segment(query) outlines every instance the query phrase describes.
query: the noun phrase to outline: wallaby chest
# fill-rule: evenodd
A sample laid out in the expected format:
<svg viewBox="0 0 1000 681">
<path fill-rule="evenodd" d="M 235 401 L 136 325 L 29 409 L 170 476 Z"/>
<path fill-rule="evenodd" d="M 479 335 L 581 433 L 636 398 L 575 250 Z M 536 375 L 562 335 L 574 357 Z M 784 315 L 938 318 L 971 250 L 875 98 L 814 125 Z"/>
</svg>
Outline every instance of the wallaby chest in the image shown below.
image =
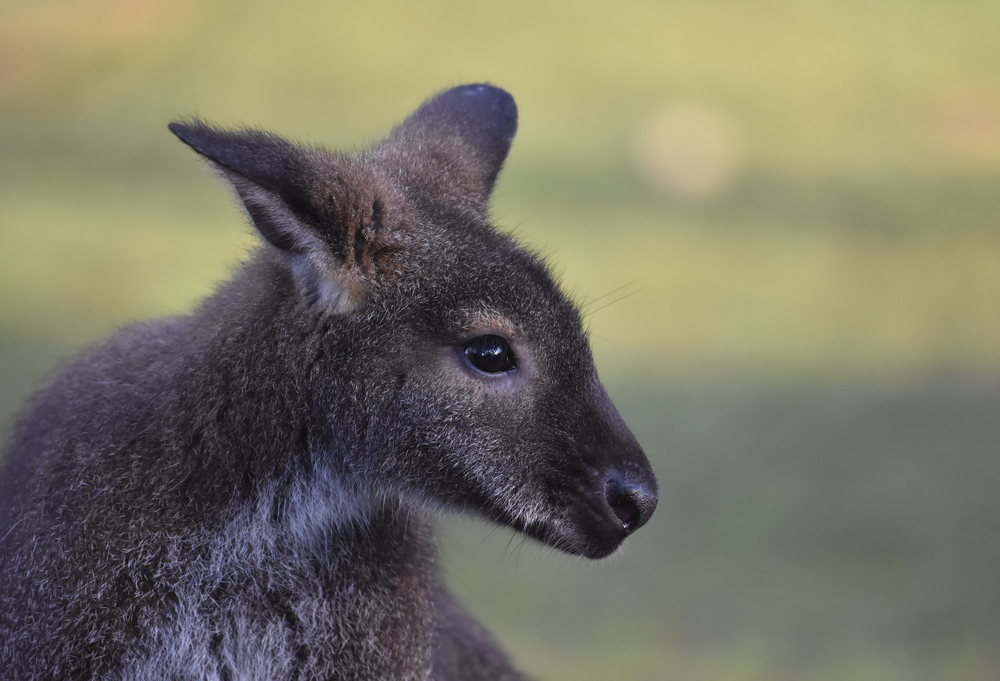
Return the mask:
<svg viewBox="0 0 1000 681">
<path fill-rule="evenodd" d="M 206 539 L 203 548 L 186 547 L 187 561 L 170 572 L 179 575 L 172 607 L 124 659 L 122 679 L 185 678 L 197 669 L 196 678 L 221 679 L 375 679 L 425 679 L 431 666 L 431 634 L 434 620 L 431 567 L 426 521 L 398 508 L 376 510 L 373 517 L 341 523 L 334 519 L 316 519 L 314 527 L 297 528 L 269 517 L 267 512 L 257 507 L 236 514 L 230 523 Z"/>
</svg>

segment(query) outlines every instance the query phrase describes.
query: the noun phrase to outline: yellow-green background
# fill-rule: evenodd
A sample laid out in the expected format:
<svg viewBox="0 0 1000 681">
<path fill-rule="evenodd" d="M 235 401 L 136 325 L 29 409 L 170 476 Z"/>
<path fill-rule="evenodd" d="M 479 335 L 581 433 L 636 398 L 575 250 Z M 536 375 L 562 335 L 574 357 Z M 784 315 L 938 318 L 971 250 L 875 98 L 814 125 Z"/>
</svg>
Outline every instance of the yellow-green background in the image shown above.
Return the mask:
<svg viewBox="0 0 1000 681">
<path fill-rule="evenodd" d="M 583 303 L 616 291 L 589 308 L 594 350 L 605 381 L 653 460 L 663 488 L 660 511 L 619 556 L 599 566 L 552 554 L 480 524 L 448 522 L 442 561 L 452 583 L 528 671 L 546 679 L 997 679 L 1000 667 L 1000 4 L 994 0 L 704 0 L 593 2 L 295 2 L 163 0 L 0 0 L 0 409 L 6 427 L 19 401 L 60 357 L 134 319 L 183 312 L 212 289 L 254 242 L 227 193 L 164 128 L 174 118 L 196 113 L 219 124 L 255 124 L 306 141 L 349 150 L 375 140 L 430 94 L 450 84 L 486 80 L 507 88 L 519 102 L 521 126 L 493 204 L 494 219 L 548 255 L 569 291 Z M 730 181 L 706 197 L 659 191 L 644 181 L 629 156 L 656 112 L 679 104 L 726 120 L 738 154 Z"/>
</svg>

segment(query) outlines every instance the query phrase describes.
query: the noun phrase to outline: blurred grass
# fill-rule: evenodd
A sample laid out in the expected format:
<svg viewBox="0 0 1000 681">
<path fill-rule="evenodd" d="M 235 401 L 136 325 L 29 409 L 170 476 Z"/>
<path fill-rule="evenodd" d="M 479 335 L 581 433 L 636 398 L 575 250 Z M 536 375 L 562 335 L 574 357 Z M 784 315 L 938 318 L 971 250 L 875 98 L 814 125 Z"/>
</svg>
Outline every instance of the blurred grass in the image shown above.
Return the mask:
<svg viewBox="0 0 1000 681">
<path fill-rule="evenodd" d="M 183 312 L 212 289 L 254 242 L 227 193 L 164 128 L 168 120 L 195 113 L 215 122 L 257 124 L 303 140 L 349 150 L 375 140 L 429 94 L 453 83 L 487 79 L 509 89 L 518 100 L 522 125 L 493 203 L 494 218 L 550 257 L 567 288 L 586 306 L 598 364 L 664 483 L 663 507 L 622 556 L 597 567 L 540 551 L 474 524 L 448 525 L 444 563 L 455 584 L 527 668 L 543 678 L 730 679 L 995 679 L 1000 672 L 1000 502 L 996 501 L 1000 398 L 1000 4 L 990 1 L 759 1 L 426 3 L 113 0 L 0 0 L 0 417 L 5 418 L 57 358 L 133 319 Z M 631 161 L 630 151 L 662 108 L 686 103 L 726 121 L 736 139 L 734 170 L 715 192 L 700 196 L 657 190 Z"/>
</svg>

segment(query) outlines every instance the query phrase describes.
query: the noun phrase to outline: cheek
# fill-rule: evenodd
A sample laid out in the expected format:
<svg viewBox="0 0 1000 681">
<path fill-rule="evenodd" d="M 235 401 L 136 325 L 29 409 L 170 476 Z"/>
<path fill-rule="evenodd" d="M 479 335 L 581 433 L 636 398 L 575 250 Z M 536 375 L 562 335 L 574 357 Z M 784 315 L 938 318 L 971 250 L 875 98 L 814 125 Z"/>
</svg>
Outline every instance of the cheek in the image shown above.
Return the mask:
<svg viewBox="0 0 1000 681">
<path fill-rule="evenodd" d="M 438 347 L 423 353 L 404 370 L 406 376 L 396 407 L 406 415 L 409 444 L 403 454 L 411 465 L 426 466 L 433 470 L 448 468 L 479 474 L 487 469 L 514 471 L 522 475 L 524 453 L 534 436 L 536 377 L 533 362 L 522 360 L 516 371 L 495 375 L 483 374 L 468 366 L 458 347 Z"/>
</svg>

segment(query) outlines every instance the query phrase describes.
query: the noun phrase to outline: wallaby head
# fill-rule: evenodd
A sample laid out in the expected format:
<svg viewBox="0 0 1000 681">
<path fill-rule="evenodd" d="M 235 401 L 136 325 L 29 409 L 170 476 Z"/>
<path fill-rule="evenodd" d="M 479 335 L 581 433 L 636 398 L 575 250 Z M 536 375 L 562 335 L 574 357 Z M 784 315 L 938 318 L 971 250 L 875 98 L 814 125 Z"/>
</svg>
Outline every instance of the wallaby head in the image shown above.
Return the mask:
<svg viewBox="0 0 1000 681">
<path fill-rule="evenodd" d="M 398 496 L 410 501 L 477 512 L 560 549 L 593 558 L 608 555 L 649 518 L 656 505 L 656 483 L 645 456 L 599 382 L 578 310 L 561 292 L 542 261 L 488 224 L 487 203 L 516 131 L 517 109 L 511 96 L 488 84 L 453 88 L 428 101 L 372 149 L 351 156 L 298 146 L 269 133 L 250 130 L 226 131 L 195 120 L 171 124 L 173 133 L 212 163 L 233 188 L 254 226 L 268 243 L 260 257 L 289 284 L 281 317 L 306 330 L 310 355 L 292 381 L 301 386 L 317 432 L 310 434 L 314 465 L 328 468 L 358 497 Z"/>
</svg>

